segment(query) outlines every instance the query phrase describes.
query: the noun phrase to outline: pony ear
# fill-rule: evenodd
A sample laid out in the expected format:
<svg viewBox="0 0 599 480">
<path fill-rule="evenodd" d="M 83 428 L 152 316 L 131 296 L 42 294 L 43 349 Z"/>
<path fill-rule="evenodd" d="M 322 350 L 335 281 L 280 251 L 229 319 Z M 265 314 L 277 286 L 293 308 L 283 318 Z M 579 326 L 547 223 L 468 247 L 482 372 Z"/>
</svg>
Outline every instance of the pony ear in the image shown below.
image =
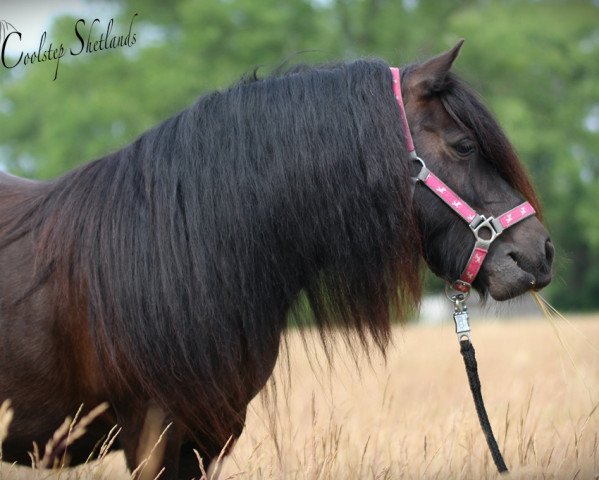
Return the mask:
<svg viewBox="0 0 599 480">
<path fill-rule="evenodd" d="M 446 76 L 458 55 L 464 41 L 464 39 L 460 39 L 453 48 L 426 61 L 416 66 L 409 76 L 408 81 L 408 88 L 410 93 L 414 93 L 419 97 L 425 97 L 442 90 Z"/>
</svg>

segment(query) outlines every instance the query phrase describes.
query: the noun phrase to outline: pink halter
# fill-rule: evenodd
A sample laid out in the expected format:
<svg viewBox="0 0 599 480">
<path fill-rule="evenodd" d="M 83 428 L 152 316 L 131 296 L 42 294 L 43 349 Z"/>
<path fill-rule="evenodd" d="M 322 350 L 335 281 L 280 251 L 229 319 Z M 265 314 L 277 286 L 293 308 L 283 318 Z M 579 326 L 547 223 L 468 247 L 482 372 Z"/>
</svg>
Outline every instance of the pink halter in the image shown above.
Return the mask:
<svg viewBox="0 0 599 480">
<path fill-rule="evenodd" d="M 460 292 L 468 292 L 482 265 L 491 244 L 504 230 L 535 214 L 535 210 L 529 202 L 525 202 L 504 213 L 498 217 L 486 217 L 478 213 L 463 200 L 435 175 L 428 170 L 423 160 L 417 156 L 409 126 L 401 93 L 400 72 L 398 68 L 391 67 L 393 82 L 393 91 L 399 106 L 401 116 L 409 154 L 415 160 L 422 164 L 422 169 L 415 179 L 427 187 L 468 224 L 475 238 L 475 244 L 465 268 L 459 279 L 453 282 L 452 288 Z M 480 235 L 485 232 L 484 236 Z"/>
</svg>

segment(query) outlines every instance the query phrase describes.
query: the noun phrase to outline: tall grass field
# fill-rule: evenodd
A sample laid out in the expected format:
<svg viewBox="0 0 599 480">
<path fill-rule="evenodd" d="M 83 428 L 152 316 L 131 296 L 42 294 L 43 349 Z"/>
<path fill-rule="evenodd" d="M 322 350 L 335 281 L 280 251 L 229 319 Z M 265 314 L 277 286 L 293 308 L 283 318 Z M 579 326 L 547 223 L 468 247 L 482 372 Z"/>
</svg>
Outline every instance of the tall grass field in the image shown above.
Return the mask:
<svg viewBox="0 0 599 480">
<path fill-rule="evenodd" d="M 453 327 L 449 322 L 436 326 L 411 325 L 394 327 L 393 338 L 386 360 L 376 353 L 367 358 L 361 350 L 351 351 L 341 339 L 332 345 L 333 365 L 329 365 L 318 338 L 308 339 L 306 347 L 300 335 L 292 330 L 287 336 L 286 346 L 274 373 L 275 385 L 250 404 L 245 431 L 229 456 L 223 459 L 219 472 L 207 471 L 206 478 L 237 479 L 467 479 L 498 478 L 477 419 Z M 510 473 L 506 478 L 527 479 L 599 479 L 599 316 L 580 316 L 550 321 L 542 318 L 502 321 L 473 319 L 473 338 L 487 410 Z M 121 453 L 111 453 L 76 469 L 33 470 L 4 463 L 0 465 L 0 479 L 129 479 Z M 0 412 L 0 438 L 9 418 Z"/>
</svg>

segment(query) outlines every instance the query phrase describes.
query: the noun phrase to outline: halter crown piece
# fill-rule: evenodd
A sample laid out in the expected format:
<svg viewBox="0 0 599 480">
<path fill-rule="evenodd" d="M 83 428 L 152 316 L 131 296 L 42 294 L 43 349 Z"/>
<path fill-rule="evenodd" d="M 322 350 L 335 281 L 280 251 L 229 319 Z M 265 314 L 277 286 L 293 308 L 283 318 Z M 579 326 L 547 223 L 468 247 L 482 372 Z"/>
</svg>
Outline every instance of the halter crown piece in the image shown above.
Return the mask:
<svg viewBox="0 0 599 480">
<path fill-rule="evenodd" d="M 427 168 L 425 162 L 417 155 L 409 126 L 401 93 L 400 72 L 397 67 L 390 67 L 393 83 L 393 92 L 398 103 L 409 154 L 416 161 L 423 165 L 415 180 L 428 188 L 460 217 L 467 223 L 475 238 L 475 244 L 466 265 L 460 277 L 451 284 L 452 288 L 459 292 L 468 293 L 488 253 L 491 243 L 506 229 L 535 214 L 535 211 L 531 204 L 527 201 L 496 217 L 487 217 L 478 213 L 454 192 L 442 181 Z"/>
</svg>

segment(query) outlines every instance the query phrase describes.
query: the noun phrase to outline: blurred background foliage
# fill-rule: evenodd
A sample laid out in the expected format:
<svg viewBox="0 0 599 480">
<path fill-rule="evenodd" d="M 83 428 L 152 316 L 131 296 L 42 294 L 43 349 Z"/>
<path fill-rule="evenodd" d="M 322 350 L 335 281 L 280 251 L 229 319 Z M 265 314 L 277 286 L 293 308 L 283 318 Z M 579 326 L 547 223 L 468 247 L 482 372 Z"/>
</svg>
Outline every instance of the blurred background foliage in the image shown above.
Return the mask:
<svg viewBox="0 0 599 480">
<path fill-rule="evenodd" d="M 380 56 L 392 64 L 403 64 L 428 57 L 452 46 L 461 36 L 467 40 L 455 68 L 479 91 L 498 117 L 528 168 L 544 204 L 544 216 L 558 249 L 556 278 L 547 291 L 552 302 L 562 309 L 583 310 L 599 309 L 599 1 L 392 0 L 123 0 L 103 0 L 95 5 L 110 3 L 115 7 L 115 33 L 126 33 L 134 13 L 138 13 L 132 28 L 138 40 L 133 47 L 61 59 L 57 81 L 53 81 L 55 61 L 10 71 L 0 67 L 0 160 L 5 168 L 16 174 L 43 179 L 54 177 L 82 163 L 124 146 L 147 128 L 192 103 L 204 91 L 223 88 L 257 67 L 265 74 L 286 62 L 314 63 L 365 56 Z M 48 38 L 78 46 L 74 33 L 75 17 L 62 16 L 54 21 Z M 102 18 L 98 36 L 110 18 Z"/>
</svg>

